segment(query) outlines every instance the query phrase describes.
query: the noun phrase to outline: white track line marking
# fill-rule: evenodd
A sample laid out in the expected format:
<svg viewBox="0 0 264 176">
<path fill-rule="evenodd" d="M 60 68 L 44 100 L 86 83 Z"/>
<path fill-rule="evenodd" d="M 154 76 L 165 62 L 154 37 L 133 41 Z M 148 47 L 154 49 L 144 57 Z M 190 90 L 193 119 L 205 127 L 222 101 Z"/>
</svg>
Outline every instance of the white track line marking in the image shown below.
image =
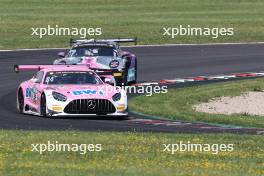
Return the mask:
<svg viewBox="0 0 264 176">
<path fill-rule="evenodd" d="M 264 44 L 264 42 L 242 42 L 240 43 L 206 43 L 194 44 L 196 43 L 188 44 L 161 44 L 145 45 L 136 45 L 132 46 L 134 45 L 128 46 L 122 46 L 123 48 L 127 48 L 132 47 L 130 48 L 137 47 L 156 47 L 165 46 L 163 47 L 170 46 L 208 46 L 212 45 L 210 46 L 221 45 L 249 45 L 260 44 Z"/>
<path fill-rule="evenodd" d="M 30 49 L 20 49 L 6 50 L 0 50 L 0 52 L 13 52 L 28 51 L 43 51 L 48 50 L 46 51 L 51 50 L 57 50 L 70 49 L 68 48 L 34 48 Z"/>
<path fill-rule="evenodd" d="M 211 43 L 191 44 L 162 44 L 144 45 L 137 45 L 121 46 L 123 48 L 129 48 L 146 47 L 159 47 L 182 46 L 207 46 L 224 45 L 249 45 L 260 44 L 264 44 L 264 42 L 243 42 L 239 43 Z M 0 52 L 7 52 L 14 51 L 12 52 L 27 51 L 35 51 L 52 50 L 68 49 L 70 48 L 36 48 L 28 49 L 24 48 L 26 49 L 20 49 L 0 50 Z"/>
</svg>

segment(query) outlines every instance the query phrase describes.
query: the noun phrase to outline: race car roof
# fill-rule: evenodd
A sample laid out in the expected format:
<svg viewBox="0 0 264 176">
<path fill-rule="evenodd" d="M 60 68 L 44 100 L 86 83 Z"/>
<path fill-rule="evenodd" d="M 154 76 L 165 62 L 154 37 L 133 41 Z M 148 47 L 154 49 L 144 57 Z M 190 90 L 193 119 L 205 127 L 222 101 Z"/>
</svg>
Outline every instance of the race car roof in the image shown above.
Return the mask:
<svg viewBox="0 0 264 176">
<path fill-rule="evenodd" d="M 72 46 L 72 48 L 80 47 L 85 46 L 107 46 L 116 48 L 117 46 L 117 44 L 112 42 L 85 42 L 83 43 L 77 43 Z"/>
<path fill-rule="evenodd" d="M 70 46 L 75 46 L 75 47 L 79 46 L 88 45 L 110 45 L 114 47 L 120 46 L 119 45 L 119 43 L 129 43 L 133 42 L 136 46 L 137 44 L 137 38 L 120 38 L 104 39 L 78 39 L 76 40 L 72 38 L 70 40 Z"/>
</svg>

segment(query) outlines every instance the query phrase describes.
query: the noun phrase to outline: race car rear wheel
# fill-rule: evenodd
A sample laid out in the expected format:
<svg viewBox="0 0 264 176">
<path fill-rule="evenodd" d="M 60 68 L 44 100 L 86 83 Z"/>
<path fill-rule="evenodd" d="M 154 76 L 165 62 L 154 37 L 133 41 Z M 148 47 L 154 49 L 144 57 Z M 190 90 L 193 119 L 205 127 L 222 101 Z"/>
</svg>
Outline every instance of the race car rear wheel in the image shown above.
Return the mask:
<svg viewBox="0 0 264 176">
<path fill-rule="evenodd" d="M 23 90 L 20 88 L 18 92 L 17 99 L 18 109 L 20 113 L 23 113 L 24 111 L 24 99 Z"/>
<path fill-rule="evenodd" d="M 40 110 L 40 112 L 41 116 L 46 117 L 47 117 L 47 110 L 46 101 L 46 97 L 44 93 L 41 95 Z"/>
</svg>

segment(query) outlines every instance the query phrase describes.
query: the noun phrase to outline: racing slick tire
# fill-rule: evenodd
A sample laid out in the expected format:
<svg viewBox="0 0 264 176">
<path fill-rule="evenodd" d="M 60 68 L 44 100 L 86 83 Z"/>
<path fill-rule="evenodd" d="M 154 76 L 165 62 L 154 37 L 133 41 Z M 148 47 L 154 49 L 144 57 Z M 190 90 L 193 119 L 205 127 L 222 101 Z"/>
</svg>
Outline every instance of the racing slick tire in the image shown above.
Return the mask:
<svg viewBox="0 0 264 176">
<path fill-rule="evenodd" d="M 128 79 L 128 72 L 130 65 L 131 61 L 130 60 L 128 61 L 127 62 L 124 72 L 123 71 L 122 83 L 125 85 L 135 84 L 137 81 L 137 60 L 135 60 L 135 80 L 128 82 L 127 77 Z"/>
<path fill-rule="evenodd" d="M 17 106 L 19 113 L 22 113 L 20 114 L 24 113 L 24 99 L 23 90 L 20 88 L 19 88 L 17 96 Z"/>
<path fill-rule="evenodd" d="M 135 60 L 135 80 L 130 82 L 129 84 L 136 84 L 137 82 L 137 60 Z"/>
<path fill-rule="evenodd" d="M 41 96 L 40 107 L 40 115 L 44 117 L 49 117 L 48 113 L 47 113 L 46 98 L 45 94 L 43 92 Z"/>
<path fill-rule="evenodd" d="M 122 78 L 123 76 L 121 86 L 122 84 L 126 86 L 128 85 L 127 78 L 128 72 L 127 68 L 126 68 L 123 73 L 123 74 Z"/>
</svg>

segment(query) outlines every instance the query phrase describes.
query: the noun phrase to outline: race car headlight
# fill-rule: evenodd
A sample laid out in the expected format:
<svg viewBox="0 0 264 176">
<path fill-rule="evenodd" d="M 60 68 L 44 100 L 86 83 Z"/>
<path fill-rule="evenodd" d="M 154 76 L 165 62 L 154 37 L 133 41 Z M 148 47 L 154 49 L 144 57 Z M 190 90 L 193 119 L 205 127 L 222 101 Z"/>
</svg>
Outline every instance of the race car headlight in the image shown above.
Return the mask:
<svg viewBox="0 0 264 176">
<path fill-rule="evenodd" d="M 64 103 L 67 99 L 68 98 L 64 95 L 60 93 L 56 92 L 52 92 L 52 95 L 54 99 L 58 101 L 63 101 Z"/>
<path fill-rule="evenodd" d="M 121 98 L 121 93 L 120 92 L 115 94 L 112 96 L 113 101 L 119 101 Z"/>
</svg>

